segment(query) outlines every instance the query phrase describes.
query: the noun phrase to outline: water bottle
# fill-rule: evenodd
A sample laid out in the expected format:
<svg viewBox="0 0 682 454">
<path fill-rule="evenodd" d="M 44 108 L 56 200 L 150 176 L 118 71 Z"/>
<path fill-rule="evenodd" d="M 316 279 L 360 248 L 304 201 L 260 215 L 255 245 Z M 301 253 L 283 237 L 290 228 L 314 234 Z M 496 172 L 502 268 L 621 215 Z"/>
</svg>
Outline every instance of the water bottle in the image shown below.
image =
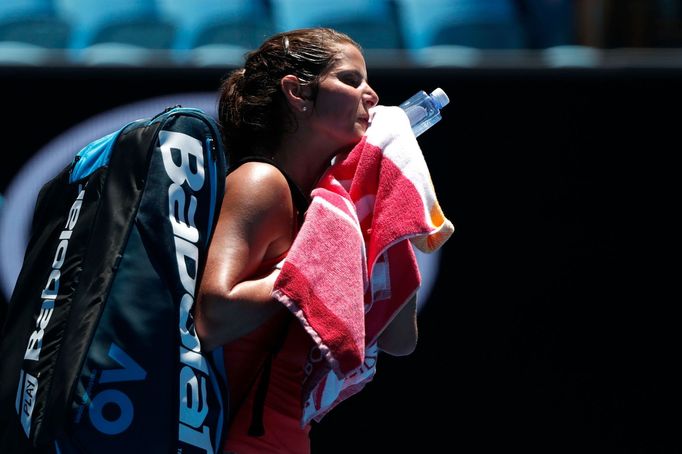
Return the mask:
<svg viewBox="0 0 682 454">
<path fill-rule="evenodd" d="M 441 120 L 440 110 L 449 103 L 449 99 L 445 92 L 440 88 L 436 88 L 430 95 L 424 91 L 420 91 L 399 105 L 406 112 L 416 138 L 436 123 Z"/>
</svg>

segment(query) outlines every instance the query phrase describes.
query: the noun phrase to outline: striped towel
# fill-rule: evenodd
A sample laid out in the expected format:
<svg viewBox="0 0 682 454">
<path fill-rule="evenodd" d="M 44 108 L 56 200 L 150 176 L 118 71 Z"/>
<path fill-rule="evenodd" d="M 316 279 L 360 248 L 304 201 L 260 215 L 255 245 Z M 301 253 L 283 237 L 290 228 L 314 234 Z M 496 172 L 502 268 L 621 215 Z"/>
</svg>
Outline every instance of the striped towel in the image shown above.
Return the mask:
<svg viewBox="0 0 682 454">
<path fill-rule="evenodd" d="M 411 243 L 423 252 L 433 252 L 443 244 L 454 231 L 453 225 L 444 215 L 438 203 L 426 163 L 403 110 L 397 107 L 378 106 L 373 109 L 371 125 L 361 140 L 348 154 L 338 157 L 312 192 L 312 201 L 301 229 L 287 257 L 273 291 L 273 297 L 287 306 L 298 318 L 316 345 L 308 359 L 302 398 L 303 414 L 302 425 L 321 418 L 338 403 L 361 389 L 373 377 L 378 353 L 377 338 L 383 329 L 419 288 L 420 276 Z"/>
</svg>

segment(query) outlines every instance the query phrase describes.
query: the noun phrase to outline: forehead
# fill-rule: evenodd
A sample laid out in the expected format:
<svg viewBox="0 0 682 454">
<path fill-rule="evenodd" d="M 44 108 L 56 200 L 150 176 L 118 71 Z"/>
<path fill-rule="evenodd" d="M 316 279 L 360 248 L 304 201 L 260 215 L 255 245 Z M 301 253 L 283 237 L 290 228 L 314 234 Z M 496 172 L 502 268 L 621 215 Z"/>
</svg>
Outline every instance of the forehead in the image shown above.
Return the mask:
<svg viewBox="0 0 682 454">
<path fill-rule="evenodd" d="M 347 70 L 357 70 L 364 76 L 366 76 L 366 66 L 364 58 L 359 49 L 350 43 L 344 43 L 339 45 L 339 51 L 335 61 L 330 68 L 332 71 Z"/>
</svg>

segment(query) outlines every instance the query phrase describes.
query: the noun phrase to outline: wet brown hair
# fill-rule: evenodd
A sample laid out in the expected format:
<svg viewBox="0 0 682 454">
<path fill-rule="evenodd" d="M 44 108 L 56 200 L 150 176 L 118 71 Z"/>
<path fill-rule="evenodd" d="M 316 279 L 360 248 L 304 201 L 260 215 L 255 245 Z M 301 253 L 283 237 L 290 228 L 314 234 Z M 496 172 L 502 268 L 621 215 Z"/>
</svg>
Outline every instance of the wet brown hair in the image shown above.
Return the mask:
<svg viewBox="0 0 682 454">
<path fill-rule="evenodd" d="M 307 28 L 280 33 L 269 38 L 257 49 L 247 54 L 244 67 L 231 72 L 221 85 L 218 110 L 219 120 L 230 161 L 234 162 L 244 156 L 254 154 L 266 154 L 276 147 L 285 133 L 295 131 L 298 125 L 281 89 L 280 82 L 285 75 L 291 74 L 297 76 L 302 85 L 312 88 L 312 101 L 316 98 L 320 80 L 338 58 L 341 44 L 351 44 L 360 49 L 359 45 L 349 36 L 329 28 Z"/>
</svg>

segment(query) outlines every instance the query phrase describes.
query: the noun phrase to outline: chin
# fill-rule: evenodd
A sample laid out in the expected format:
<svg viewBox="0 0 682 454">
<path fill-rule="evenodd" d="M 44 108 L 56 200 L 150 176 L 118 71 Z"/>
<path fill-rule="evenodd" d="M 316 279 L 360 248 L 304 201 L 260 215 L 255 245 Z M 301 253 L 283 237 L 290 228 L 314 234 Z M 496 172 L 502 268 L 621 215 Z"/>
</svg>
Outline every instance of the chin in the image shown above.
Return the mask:
<svg viewBox="0 0 682 454">
<path fill-rule="evenodd" d="M 361 141 L 362 137 L 364 136 L 364 132 L 361 133 L 356 135 L 350 143 L 351 146 L 354 146 Z"/>
<path fill-rule="evenodd" d="M 358 137 L 353 140 L 349 141 L 342 145 L 338 147 L 334 153 L 334 155 L 337 155 L 347 153 L 351 151 L 360 141 L 361 137 Z"/>
</svg>

